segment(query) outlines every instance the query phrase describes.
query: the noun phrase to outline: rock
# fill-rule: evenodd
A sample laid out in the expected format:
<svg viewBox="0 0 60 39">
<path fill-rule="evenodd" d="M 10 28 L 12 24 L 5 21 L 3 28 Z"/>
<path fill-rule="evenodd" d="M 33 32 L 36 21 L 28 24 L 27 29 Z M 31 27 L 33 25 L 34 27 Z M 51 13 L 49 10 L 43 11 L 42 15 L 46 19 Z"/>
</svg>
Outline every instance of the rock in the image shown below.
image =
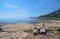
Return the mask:
<svg viewBox="0 0 60 39">
<path fill-rule="evenodd" d="M 28 34 L 28 33 L 21 31 L 17 32 L 11 32 L 9 33 L 9 37 L 13 39 L 20 39 L 25 38 Z"/>
<path fill-rule="evenodd" d="M 16 25 L 13 24 L 11 25 L 7 25 L 2 27 L 2 31 L 9 32 L 16 32 L 22 30 L 20 31 L 31 29 L 33 28 L 33 25 L 29 24 L 14 24 Z"/>
<path fill-rule="evenodd" d="M 22 32 L 18 38 L 19 39 L 25 39 L 27 37 L 28 33 L 23 32 L 23 34 Z"/>
<path fill-rule="evenodd" d="M 21 31 L 25 30 L 28 30 L 33 29 L 33 25 L 31 24 L 21 24 L 23 25 L 19 25 L 19 30 L 23 30 Z"/>
<path fill-rule="evenodd" d="M 21 32 L 10 32 L 9 35 L 9 37 L 13 39 L 17 39 L 19 37 L 20 33 Z"/>
<path fill-rule="evenodd" d="M 2 31 L 2 25 L 0 25 L 0 31 Z"/>
<path fill-rule="evenodd" d="M 8 32 L 0 32 L 0 38 L 4 37 L 8 37 Z"/>
<path fill-rule="evenodd" d="M 2 26 L 2 31 L 9 32 L 15 32 L 19 31 L 19 30 L 18 26 L 11 25 L 7 25 L 3 27 Z"/>
<path fill-rule="evenodd" d="M 26 39 L 34 39 L 34 35 L 29 33 L 25 38 Z"/>
<path fill-rule="evenodd" d="M 2 31 L 2 28 L 0 28 L 0 31 Z"/>
<path fill-rule="evenodd" d="M 2 37 L 4 38 L 0 38 L 1 39 L 12 39 L 9 37 Z"/>
<path fill-rule="evenodd" d="M 24 32 L 24 30 L 30 30 L 34 28 L 32 24 L 10 24 L 6 25 L 2 27 L 2 31 L 6 31 L 4 32 L 0 32 L 0 39 L 57 39 L 57 37 L 54 33 L 50 32 L 45 35 L 37 35 L 35 36 L 31 33 L 33 32 Z M 40 27 L 36 25 L 38 28 Z"/>
</svg>

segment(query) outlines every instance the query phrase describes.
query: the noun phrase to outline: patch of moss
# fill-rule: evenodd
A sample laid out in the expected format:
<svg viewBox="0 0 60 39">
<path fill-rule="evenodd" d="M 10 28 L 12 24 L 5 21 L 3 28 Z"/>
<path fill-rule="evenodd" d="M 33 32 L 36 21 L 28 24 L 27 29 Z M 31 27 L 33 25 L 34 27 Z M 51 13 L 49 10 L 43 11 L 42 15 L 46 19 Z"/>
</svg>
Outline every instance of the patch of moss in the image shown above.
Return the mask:
<svg viewBox="0 0 60 39">
<path fill-rule="evenodd" d="M 60 35 L 60 31 L 56 31 L 58 32 L 56 34 Z"/>
</svg>

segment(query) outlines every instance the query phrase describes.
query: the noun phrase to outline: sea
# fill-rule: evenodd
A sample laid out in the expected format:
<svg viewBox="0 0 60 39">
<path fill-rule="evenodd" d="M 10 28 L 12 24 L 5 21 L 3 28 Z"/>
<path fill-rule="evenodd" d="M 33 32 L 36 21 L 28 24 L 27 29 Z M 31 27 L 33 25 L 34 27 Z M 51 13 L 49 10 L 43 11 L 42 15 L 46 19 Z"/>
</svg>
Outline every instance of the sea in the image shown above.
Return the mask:
<svg viewBox="0 0 60 39">
<path fill-rule="evenodd" d="M 27 23 L 34 24 L 39 22 L 35 22 L 33 21 L 37 19 L 28 19 L 30 18 L 26 19 L 8 19 L 2 18 L 4 19 L 0 19 L 0 23 Z"/>
</svg>

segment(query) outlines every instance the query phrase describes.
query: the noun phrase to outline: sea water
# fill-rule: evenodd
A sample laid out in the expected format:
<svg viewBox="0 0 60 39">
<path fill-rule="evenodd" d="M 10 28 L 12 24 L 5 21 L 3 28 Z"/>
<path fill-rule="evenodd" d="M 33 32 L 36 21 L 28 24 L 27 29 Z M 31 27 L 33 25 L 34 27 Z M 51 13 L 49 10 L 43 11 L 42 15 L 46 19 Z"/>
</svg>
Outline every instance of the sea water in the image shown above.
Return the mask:
<svg viewBox="0 0 60 39">
<path fill-rule="evenodd" d="M 34 24 L 39 22 L 34 22 L 34 19 L 7 19 L 3 18 L 5 19 L 0 19 L 0 23 L 27 23 Z"/>
</svg>

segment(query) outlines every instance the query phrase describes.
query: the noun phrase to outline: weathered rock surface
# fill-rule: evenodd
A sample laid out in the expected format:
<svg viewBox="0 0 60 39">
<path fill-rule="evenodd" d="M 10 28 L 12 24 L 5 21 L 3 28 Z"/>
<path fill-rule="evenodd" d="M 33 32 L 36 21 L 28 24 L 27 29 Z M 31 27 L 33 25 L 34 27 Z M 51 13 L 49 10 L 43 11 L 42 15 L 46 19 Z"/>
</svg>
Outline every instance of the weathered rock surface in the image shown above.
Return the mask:
<svg viewBox="0 0 60 39">
<path fill-rule="evenodd" d="M 0 39 L 5 39 L 3 38 L 8 39 L 23 39 L 29 34 L 25 32 L 22 31 L 26 30 L 34 28 L 33 27 L 33 25 L 27 24 L 9 24 L 11 25 L 6 25 L 2 27 L 2 31 L 4 32 L 0 32 Z"/>
<path fill-rule="evenodd" d="M 1 39 L 12 39 L 9 37 L 2 37 L 4 38 L 0 38 Z"/>
<path fill-rule="evenodd" d="M 0 32 L 0 38 L 4 37 L 8 37 L 8 32 Z"/>
<path fill-rule="evenodd" d="M 24 33 L 23 31 L 23 33 L 19 35 L 18 39 L 25 39 L 27 37 L 28 33 Z"/>
<path fill-rule="evenodd" d="M 33 25 L 27 24 L 18 24 L 12 25 L 14 24 L 10 25 L 7 25 L 3 27 L 2 26 L 2 31 L 11 32 L 16 32 L 22 30 L 26 30 L 34 28 L 33 27 Z"/>
<path fill-rule="evenodd" d="M 31 24 L 8 24 L 10 25 L 6 25 L 2 27 L 2 31 L 3 31 L 5 32 L 0 32 L 0 39 L 57 39 L 57 35 L 56 37 L 55 33 L 49 33 L 45 35 L 40 35 L 34 36 L 32 33 L 28 32 L 24 32 L 24 30 L 29 30 L 34 28 L 35 27 Z"/>
<path fill-rule="evenodd" d="M 24 38 L 27 39 L 34 39 L 34 35 L 30 33 Z"/>
<path fill-rule="evenodd" d="M 9 37 L 12 39 L 20 39 L 24 38 L 29 34 L 21 31 L 20 32 L 10 33 L 9 32 Z"/>
<path fill-rule="evenodd" d="M 8 32 L 10 33 L 2 32 L 0 34 L 0 39 L 24 39 L 28 34 L 28 33 L 20 31 L 18 32 Z"/>
<path fill-rule="evenodd" d="M 15 32 L 19 30 L 18 26 L 11 25 L 7 25 L 3 27 L 2 26 L 2 31 L 9 32 Z"/>
</svg>

